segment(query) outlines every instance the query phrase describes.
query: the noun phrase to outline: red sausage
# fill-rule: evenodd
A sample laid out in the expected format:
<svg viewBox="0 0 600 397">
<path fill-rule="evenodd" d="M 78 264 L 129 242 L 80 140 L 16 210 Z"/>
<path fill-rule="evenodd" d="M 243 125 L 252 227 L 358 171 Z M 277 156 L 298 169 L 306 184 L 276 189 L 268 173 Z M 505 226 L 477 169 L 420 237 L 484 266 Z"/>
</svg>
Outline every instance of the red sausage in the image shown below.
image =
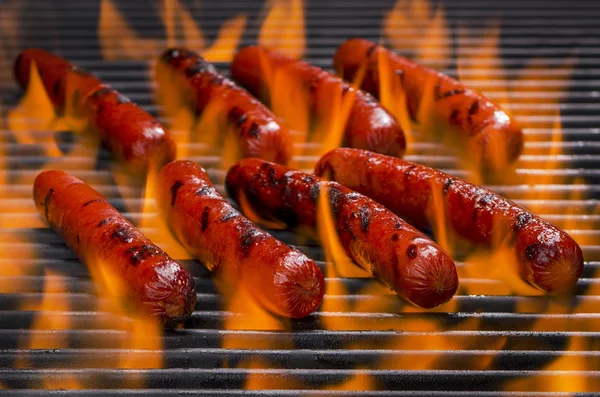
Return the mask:
<svg viewBox="0 0 600 397">
<path fill-rule="evenodd" d="M 15 75 L 18 82 L 25 89 L 29 83 L 31 62 L 35 62 L 40 76 L 51 101 L 58 112 L 63 113 L 67 104 L 67 96 L 72 95 L 75 109 L 80 116 L 85 118 L 89 126 L 95 131 L 105 147 L 133 174 L 145 174 L 150 167 L 157 169 L 175 158 L 176 146 L 169 132 L 152 116 L 125 97 L 88 72 L 59 57 L 40 49 L 28 49 L 21 53 L 15 61 Z"/>
<path fill-rule="evenodd" d="M 269 76 L 281 68 L 303 83 L 308 91 L 312 115 L 316 120 L 331 117 L 332 93 L 339 92 L 345 95 L 354 95 L 353 101 L 345 127 L 344 134 L 344 145 L 401 157 L 404 153 L 406 144 L 404 134 L 399 124 L 394 117 L 377 102 L 372 96 L 344 81 L 340 78 L 315 66 L 257 46 L 251 46 L 243 49 L 237 53 L 231 65 L 232 77 L 265 103 L 272 103 L 273 98 L 269 98 L 263 61 L 267 61 L 269 65 Z"/>
<path fill-rule="evenodd" d="M 406 95 L 408 111 L 412 119 L 416 122 L 419 109 L 426 87 L 433 87 L 434 94 L 430 117 L 442 124 L 454 140 L 467 151 L 476 164 L 481 166 L 484 171 L 502 172 L 507 165 L 515 161 L 523 150 L 523 134 L 519 125 L 498 107 L 484 96 L 448 76 L 429 68 L 417 64 L 367 40 L 361 39 L 350 39 L 339 47 L 334 58 L 334 64 L 337 71 L 346 79 L 353 79 L 363 66 L 365 74 L 362 83 L 363 89 L 379 97 L 380 84 L 378 58 L 383 57 L 388 62 L 394 78 L 398 79 Z"/>
<path fill-rule="evenodd" d="M 343 247 L 352 259 L 409 302 L 424 308 L 432 308 L 449 300 L 456 292 L 458 281 L 455 265 L 448 255 L 435 243 L 381 205 L 334 182 L 323 181 L 316 177 L 282 166 L 256 159 L 246 159 L 240 161 L 229 170 L 226 181 L 227 190 L 233 199 L 239 202 L 241 192 L 245 195 L 255 211 L 264 218 L 281 221 L 291 227 L 315 231 L 317 226 L 317 204 L 321 190 L 326 189 L 334 218 L 335 227 Z"/>
<path fill-rule="evenodd" d="M 227 129 L 232 129 L 239 138 L 239 147 L 242 157 L 257 157 L 285 164 L 290 160 L 292 142 L 287 129 L 280 124 L 272 112 L 246 91 L 219 73 L 215 67 L 193 52 L 183 49 L 168 49 L 163 53 L 156 67 L 156 76 L 164 76 L 174 72 L 180 86 L 191 90 L 191 94 L 185 100 L 190 107 L 199 115 L 206 109 L 209 104 L 220 101 L 225 109 L 217 114 L 213 123 L 214 127 L 225 126 L 225 131 L 221 131 L 223 136 L 227 133 Z M 168 84 L 173 79 L 164 79 L 158 78 L 159 90 L 172 90 L 172 86 L 159 86 Z"/>
<path fill-rule="evenodd" d="M 583 269 L 583 255 L 580 247 L 568 234 L 527 210 L 485 188 L 468 183 L 460 179 L 431 168 L 406 161 L 365 151 L 348 149 L 336 149 L 323 156 L 316 167 L 315 174 L 328 177 L 379 202 L 417 227 L 424 228 L 428 226 L 427 211 L 431 205 L 434 186 L 439 186 L 442 192 L 446 215 L 453 232 L 475 244 L 491 245 L 494 230 L 505 231 L 513 243 L 515 255 L 520 267 L 522 277 L 536 287 L 547 292 L 557 293 L 573 288 Z"/>
<path fill-rule="evenodd" d="M 298 251 L 292 248 L 260 229 L 236 210 L 216 191 L 207 174 L 202 168 L 190 161 L 175 161 L 165 166 L 159 173 L 159 206 L 166 215 L 171 228 L 185 247 L 211 271 L 224 272 L 227 276 L 242 280 L 242 284 L 268 309 L 282 316 L 296 318 L 305 317 L 315 310 L 321 302 L 324 294 L 324 277 L 317 264 Z"/>
<path fill-rule="evenodd" d="M 191 274 L 155 245 L 129 222 L 96 191 L 88 185 L 62 171 L 45 171 L 38 175 L 34 182 L 33 197 L 38 210 L 54 230 L 75 253 L 80 260 L 93 270 L 98 266 L 104 266 L 123 283 L 134 302 L 143 310 L 156 317 L 168 328 L 183 322 L 193 310 L 196 302 L 196 296 L 194 280 Z"/>
</svg>

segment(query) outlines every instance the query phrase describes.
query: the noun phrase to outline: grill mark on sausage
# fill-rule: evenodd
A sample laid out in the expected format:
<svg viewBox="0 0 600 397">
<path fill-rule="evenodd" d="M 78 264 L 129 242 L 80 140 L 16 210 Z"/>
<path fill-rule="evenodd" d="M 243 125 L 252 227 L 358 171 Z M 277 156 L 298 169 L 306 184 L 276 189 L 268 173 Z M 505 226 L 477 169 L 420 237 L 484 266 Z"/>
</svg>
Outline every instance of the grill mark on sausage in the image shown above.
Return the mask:
<svg viewBox="0 0 600 397">
<path fill-rule="evenodd" d="M 244 256 L 248 256 L 250 248 L 254 242 L 256 237 L 259 232 L 258 231 L 254 229 L 250 229 L 245 232 L 245 233 L 241 235 L 240 240 L 240 246 L 244 255 Z"/>
<path fill-rule="evenodd" d="M 91 74 L 91 73 L 83 69 L 78 66 L 74 65 L 72 65 L 69 70 L 84 77 L 92 75 Z"/>
<path fill-rule="evenodd" d="M 259 133 L 259 127 L 257 123 L 253 122 L 251 125 L 250 129 L 248 131 L 248 135 L 253 138 L 254 138 L 258 137 Z"/>
<path fill-rule="evenodd" d="M 206 231 L 207 227 L 208 227 L 209 215 L 209 206 L 205 207 L 202 214 L 201 223 L 201 229 L 203 232 Z"/>
<path fill-rule="evenodd" d="M 171 48 L 173 49 L 168 49 L 165 53 L 163 57 L 167 62 L 169 62 L 180 57 L 180 51 L 177 49 Z"/>
<path fill-rule="evenodd" d="M 371 214 L 369 208 L 365 205 L 363 205 L 360 210 L 360 214 L 361 228 L 363 232 L 367 233 L 369 229 L 370 221 Z"/>
<path fill-rule="evenodd" d="M 346 216 L 343 221 L 343 225 L 345 230 L 349 233 L 352 239 L 356 239 L 357 237 L 354 233 L 349 222 L 349 220 Z"/>
<path fill-rule="evenodd" d="M 526 212 L 524 212 L 518 215 L 514 225 L 513 228 L 514 231 L 518 231 L 524 228 L 533 218 L 531 214 Z"/>
<path fill-rule="evenodd" d="M 415 244 L 411 244 L 407 247 L 406 251 L 407 257 L 411 259 L 414 259 L 417 255 L 417 248 Z"/>
<path fill-rule="evenodd" d="M 146 259 L 159 253 L 158 249 L 154 245 L 146 244 L 145 245 L 132 247 L 125 252 L 129 253 L 133 253 L 130 258 L 130 265 L 135 266 L 140 262 Z"/>
<path fill-rule="evenodd" d="M 92 199 L 94 200 L 90 200 L 84 203 L 83 203 L 82 207 L 85 207 L 95 202 L 103 202 L 106 200 L 102 199 Z"/>
<path fill-rule="evenodd" d="M 320 192 L 320 188 L 319 183 L 315 182 L 316 183 L 313 183 L 309 191 L 309 195 L 313 202 L 317 202 Z"/>
<path fill-rule="evenodd" d="M 443 187 L 442 191 L 443 195 L 446 195 L 449 189 L 455 182 L 456 181 L 452 178 L 447 178 L 443 185 Z"/>
<path fill-rule="evenodd" d="M 53 90 L 52 90 L 55 97 L 57 97 L 59 94 L 61 86 L 61 80 L 57 80 L 53 86 Z"/>
<path fill-rule="evenodd" d="M 471 105 L 468 112 L 468 120 L 469 124 L 472 124 L 472 116 L 476 115 L 478 113 L 479 109 L 479 101 L 477 98 Z"/>
<path fill-rule="evenodd" d="M 110 87 L 105 86 L 101 88 L 96 90 L 92 95 L 95 98 L 99 98 L 99 97 L 113 92 L 113 89 Z"/>
<path fill-rule="evenodd" d="M 399 221 L 395 221 L 394 223 L 394 227 L 396 230 L 400 230 L 402 225 L 401 224 Z"/>
<path fill-rule="evenodd" d="M 404 173 L 404 180 L 405 184 L 409 177 L 413 175 L 415 170 L 417 167 L 417 165 L 413 164 L 411 165 L 410 165 Z"/>
<path fill-rule="evenodd" d="M 340 207 L 341 202 L 343 197 L 343 194 L 340 188 L 335 184 L 329 187 L 329 201 L 331 206 L 333 210 L 334 215 L 338 215 Z"/>
<path fill-rule="evenodd" d="M 76 236 L 76 242 L 78 246 L 80 243 L 80 236 L 78 233 Z"/>
<path fill-rule="evenodd" d="M 133 240 L 133 236 L 130 229 L 129 228 L 124 226 L 120 226 L 115 229 L 111 235 L 111 238 L 120 240 L 121 242 L 126 243 L 131 243 Z"/>
<path fill-rule="evenodd" d="M 454 109 L 453 110 L 450 115 L 448 120 L 450 124 L 458 124 L 459 109 Z"/>
<path fill-rule="evenodd" d="M 536 243 L 531 243 L 533 244 L 528 245 L 525 250 L 525 255 L 529 260 L 533 260 L 537 254 L 538 248 Z"/>
<path fill-rule="evenodd" d="M 448 91 L 442 92 L 438 91 L 440 90 L 440 86 L 439 83 L 436 87 L 436 94 L 435 96 L 436 100 L 440 100 L 448 98 L 453 96 L 460 95 L 465 93 L 465 89 L 453 89 Z"/>
<path fill-rule="evenodd" d="M 279 184 L 279 182 L 276 177 L 276 171 L 274 167 L 273 167 L 269 164 L 268 163 L 266 168 L 267 174 L 267 180 L 270 187 L 273 188 L 277 187 Z"/>
<path fill-rule="evenodd" d="M 399 240 L 400 237 L 398 233 L 393 233 L 391 238 L 394 242 Z"/>
<path fill-rule="evenodd" d="M 44 207 L 44 212 L 46 220 L 49 220 L 48 215 L 48 209 L 51 198 L 54 193 L 54 189 L 52 188 L 50 188 L 44 199 L 43 205 Z"/>
<path fill-rule="evenodd" d="M 107 217 L 109 218 L 106 218 L 102 220 L 98 223 L 97 227 L 101 227 L 107 224 L 112 218 L 111 217 Z"/>
<path fill-rule="evenodd" d="M 176 180 L 171 187 L 170 192 L 171 190 L 171 206 L 173 206 L 175 204 L 178 191 L 183 185 L 184 184 L 182 180 Z"/>
<path fill-rule="evenodd" d="M 491 193 L 484 193 L 478 197 L 475 204 L 472 219 L 473 222 L 475 222 L 478 216 L 480 210 L 486 205 L 493 199 L 493 194 Z"/>
<path fill-rule="evenodd" d="M 237 106 L 233 106 L 228 113 L 227 118 L 238 127 L 242 125 L 247 119 L 247 115 L 245 113 L 243 109 Z"/>
</svg>

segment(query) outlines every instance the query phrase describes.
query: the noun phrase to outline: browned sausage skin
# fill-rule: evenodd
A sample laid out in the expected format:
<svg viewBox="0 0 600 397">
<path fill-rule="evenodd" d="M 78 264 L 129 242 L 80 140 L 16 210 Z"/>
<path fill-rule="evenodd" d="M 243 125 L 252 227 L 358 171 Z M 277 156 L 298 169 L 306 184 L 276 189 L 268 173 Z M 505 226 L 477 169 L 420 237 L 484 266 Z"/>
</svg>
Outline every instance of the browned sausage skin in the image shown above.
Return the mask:
<svg viewBox="0 0 600 397">
<path fill-rule="evenodd" d="M 213 66 L 196 53 L 182 48 L 174 48 L 164 51 L 157 64 L 155 75 L 160 76 L 175 72 L 177 79 L 176 89 L 184 88 L 191 91 L 189 96 L 185 96 L 186 105 L 193 109 L 195 113 L 199 115 L 212 103 L 219 101 L 225 109 L 217 114 L 217 118 L 214 122 L 215 128 L 219 126 L 227 126 L 233 130 L 238 138 L 240 152 L 242 157 L 257 157 L 285 164 L 289 161 L 292 149 L 292 142 L 286 127 L 281 125 L 271 111 L 246 91 L 224 76 Z M 159 90 L 173 90 L 172 86 L 162 87 L 168 79 L 157 78 Z"/>
<path fill-rule="evenodd" d="M 74 109 L 98 135 L 104 146 L 131 172 L 138 175 L 146 173 L 150 167 L 157 169 L 175 158 L 176 148 L 175 143 L 170 134 L 159 122 L 144 110 L 88 72 L 55 55 L 39 49 L 28 49 L 21 53 L 15 61 L 15 77 L 25 90 L 29 83 L 31 64 L 35 63 L 42 81 L 52 103 L 59 114 L 64 112 L 68 101 L 72 100 Z"/>
<path fill-rule="evenodd" d="M 253 209 L 263 218 L 281 221 L 292 227 L 315 231 L 317 220 L 317 202 L 321 191 L 327 191 L 336 230 L 343 248 L 352 259 L 408 301 L 423 308 L 432 308 L 450 300 L 456 291 L 458 282 L 455 264 L 440 247 L 425 236 L 379 204 L 334 182 L 328 182 L 296 170 L 257 159 L 244 159 L 229 170 L 226 181 L 227 190 L 234 200 L 239 202 L 241 193 L 245 195 Z"/>
<path fill-rule="evenodd" d="M 337 92 L 354 96 L 344 131 L 344 146 L 359 148 L 401 157 L 404 153 L 406 144 L 404 134 L 399 124 L 393 116 L 386 110 L 370 95 L 344 81 L 340 78 L 315 66 L 257 46 L 244 47 L 237 53 L 231 65 L 232 77 L 265 103 L 270 104 L 274 99 L 269 97 L 266 81 L 267 77 L 263 69 L 262 60 L 266 60 L 270 64 L 269 73 L 273 74 L 277 69 L 283 69 L 305 85 L 309 95 L 311 111 L 314 118 L 318 119 L 331 117 L 332 93 Z"/>
<path fill-rule="evenodd" d="M 95 190 L 81 181 L 62 171 L 44 171 L 35 178 L 33 193 L 35 203 L 38 210 L 54 230 L 74 252 L 81 261 L 89 266 L 106 266 L 114 276 L 123 281 L 134 302 L 147 312 L 156 317 L 167 327 L 173 327 L 183 322 L 193 310 L 196 302 L 196 295 L 194 281 L 191 274 L 155 245 L 130 223 Z"/>
<path fill-rule="evenodd" d="M 205 171 L 193 162 L 187 161 L 176 161 L 166 165 L 159 173 L 159 206 L 166 215 L 170 226 L 183 245 L 211 271 L 222 273 L 227 277 L 233 277 L 252 293 L 258 300 L 270 310 L 282 316 L 296 318 L 305 317 L 316 309 L 322 301 L 324 290 L 324 277 L 317 264 L 298 251 L 292 248 L 263 231 L 233 208 L 215 189 Z"/>
<path fill-rule="evenodd" d="M 417 227 L 424 228 L 428 226 L 427 211 L 433 199 L 433 188 L 441 187 L 446 216 L 453 232 L 474 244 L 492 245 L 495 232 L 506 234 L 514 245 L 515 257 L 519 264 L 522 277 L 533 285 L 546 292 L 557 293 L 572 289 L 583 270 L 583 255 L 580 247 L 568 234 L 527 210 L 485 188 L 471 184 L 458 178 L 425 166 L 402 160 L 365 151 L 349 149 L 336 149 L 323 156 L 316 166 L 315 174 L 330 178 L 379 202 Z"/>
<path fill-rule="evenodd" d="M 411 118 L 416 122 L 422 100 L 428 87 L 433 87 L 433 102 L 428 116 L 442 124 L 448 132 L 448 138 L 458 140 L 457 144 L 465 150 L 473 160 L 483 171 L 492 173 L 503 172 L 506 166 L 514 162 L 522 153 L 524 136 L 519 125 L 496 105 L 482 95 L 450 77 L 432 69 L 417 64 L 370 41 L 356 38 L 347 41 L 339 47 L 334 57 L 335 69 L 346 79 L 353 79 L 358 72 L 364 70 L 364 77 L 361 87 L 378 98 L 380 94 L 379 57 L 385 58 L 395 78 L 399 79 L 406 96 L 408 111 Z"/>
</svg>

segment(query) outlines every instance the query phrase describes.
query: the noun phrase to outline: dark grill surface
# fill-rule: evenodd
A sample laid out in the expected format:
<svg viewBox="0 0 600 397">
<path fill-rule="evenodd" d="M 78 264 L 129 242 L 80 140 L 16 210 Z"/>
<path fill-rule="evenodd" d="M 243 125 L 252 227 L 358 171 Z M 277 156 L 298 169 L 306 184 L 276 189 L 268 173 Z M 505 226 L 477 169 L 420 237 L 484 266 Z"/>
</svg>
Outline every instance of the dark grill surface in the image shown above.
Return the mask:
<svg viewBox="0 0 600 397">
<path fill-rule="evenodd" d="M 130 335 L 111 314 L 99 309 L 95 288 L 87 270 L 53 232 L 44 225 L 31 200 L 31 185 L 39 170 L 53 160 L 45 153 L 53 136 L 62 154 L 71 154 L 59 166 L 93 185 L 135 224 L 142 219 L 142 186 L 117 187 L 109 155 L 102 151 L 90 161 L 79 138 L 68 132 L 32 131 L 30 144 L 19 143 L 3 119 L 22 96 L 12 79 L 12 61 L 20 49 L 35 45 L 55 52 L 92 71 L 154 114 L 158 109 L 152 99 L 148 66 L 159 54 L 139 46 L 131 55 L 140 60 L 103 60 L 98 35 L 99 1 L 0 1 L 0 137 L 0 173 L 0 349 L 0 395 L 49 395 L 43 387 L 55 389 L 53 393 L 91 396 L 136 395 L 156 396 L 187 395 L 340 395 L 343 388 L 348 395 L 466 396 L 529 395 L 567 396 L 600 393 L 600 279 L 595 278 L 600 262 L 598 198 L 600 187 L 600 111 L 600 4 L 594 1 L 448 0 L 443 5 L 452 37 L 450 48 L 439 48 L 439 57 L 431 64 L 457 75 L 457 54 L 474 56 L 470 73 L 489 77 L 472 83 L 493 98 L 501 98 L 502 77 L 514 82 L 531 58 L 542 58 L 546 71 L 527 81 L 527 89 L 512 89 L 507 96 L 513 113 L 527 128 L 527 146 L 518 171 L 525 183 L 492 188 L 533 209 L 559 226 L 567 228 L 583 247 L 587 266 L 573 296 L 551 297 L 512 294 L 491 276 L 461 277 L 461 288 L 452 302 L 436 311 L 424 312 L 405 306 L 398 298 L 364 278 L 341 278 L 327 273 L 327 306 L 305 319 L 292 321 L 284 331 L 253 323 L 245 329 L 227 329 L 226 325 L 240 316 L 226 308 L 207 272 L 191 259 L 182 261 L 195 275 L 198 294 L 196 310 L 183 329 L 164 334 L 162 351 L 128 346 Z M 307 61 L 329 68 L 335 48 L 347 38 L 357 36 L 379 40 L 383 15 L 395 5 L 391 0 L 312 0 L 305 2 Z M 255 43 L 264 9 L 263 1 L 183 1 L 210 45 L 224 21 L 242 13 L 248 17 L 241 45 Z M 166 33 L 159 16 L 163 2 L 116 1 L 114 5 L 140 38 L 164 39 Z M 433 142 L 418 142 L 409 158 L 461 175 L 454 158 Z M 478 45 L 483 29 L 500 20 L 500 53 L 504 69 L 476 60 L 488 51 Z M 222 192 L 223 170 L 219 169 L 219 150 L 199 144 L 189 144 L 189 157 L 207 168 Z M 313 257 L 327 271 L 323 252 L 314 245 L 303 245 L 292 232 L 275 232 L 278 237 Z M 558 97 L 564 140 L 555 145 L 561 153 L 550 151 L 553 132 L 552 108 Z M 406 26 L 398 25 L 395 32 L 406 35 L 406 47 L 398 50 L 408 53 L 415 47 Z M 456 46 L 459 27 L 469 27 L 464 46 Z M 146 368 L 160 353 L 164 368 Z M 301 159 L 302 168 L 310 169 L 316 157 Z M 145 227 L 148 237 L 161 236 L 155 228 Z M 571 70 L 561 67 L 569 57 L 575 60 Z M 109 47 L 120 45 L 120 38 L 110 42 Z M 425 2 L 416 2 L 416 9 L 424 9 Z M 550 160 L 557 170 L 545 169 Z M 149 217 L 158 216 L 154 207 Z"/>
</svg>

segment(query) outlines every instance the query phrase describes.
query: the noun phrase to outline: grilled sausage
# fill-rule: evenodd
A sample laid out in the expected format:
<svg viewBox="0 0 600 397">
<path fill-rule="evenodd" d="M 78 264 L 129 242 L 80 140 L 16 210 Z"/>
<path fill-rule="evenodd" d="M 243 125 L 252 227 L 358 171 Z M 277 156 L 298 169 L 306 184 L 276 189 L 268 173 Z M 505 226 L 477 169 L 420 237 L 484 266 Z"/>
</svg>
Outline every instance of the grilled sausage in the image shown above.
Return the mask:
<svg viewBox="0 0 600 397">
<path fill-rule="evenodd" d="M 75 114 L 84 119 L 88 127 L 94 130 L 105 147 L 132 173 L 141 175 L 147 172 L 150 167 L 157 169 L 175 158 L 176 147 L 170 133 L 152 116 L 125 97 L 88 72 L 59 57 L 40 49 L 28 49 L 21 53 L 15 61 L 15 77 L 25 90 L 29 82 L 31 65 L 34 62 L 51 101 L 58 113 L 64 113 L 68 104 L 72 101 Z"/>
<path fill-rule="evenodd" d="M 308 95 L 312 117 L 318 120 L 331 117 L 332 95 L 337 92 L 347 95 L 353 95 L 351 107 L 345 124 L 343 145 L 350 147 L 359 148 L 400 157 L 404 154 L 406 144 L 404 134 L 399 124 L 394 117 L 377 102 L 372 96 L 344 81 L 340 78 L 318 67 L 257 46 L 244 47 L 237 53 L 231 65 L 232 77 L 265 103 L 271 103 L 277 98 L 270 98 L 265 80 L 279 69 L 291 73 L 291 77 L 301 82 L 306 87 Z M 268 69 L 264 68 L 263 61 L 268 62 Z"/>
<path fill-rule="evenodd" d="M 547 292 L 558 293 L 573 288 L 583 269 L 583 258 L 581 248 L 568 234 L 527 210 L 485 188 L 474 185 L 455 177 L 431 168 L 406 161 L 365 151 L 348 149 L 336 149 L 323 156 L 316 166 L 315 174 L 328 177 L 377 201 L 419 228 L 429 227 L 427 212 L 432 204 L 433 190 L 436 186 L 441 189 L 446 215 L 451 231 L 475 244 L 489 245 L 493 244 L 494 233 L 505 233 L 512 241 L 522 277 L 537 288 Z"/>
<path fill-rule="evenodd" d="M 317 226 L 317 204 L 321 190 L 327 195 L 332 211 L 335 227 L 344 250 L 356 262 L 409 302 L 424 308 L 432 308 L 449 300 L 457 290 L 458 282 L 455 264 L 445 252 L 435 243 L 381 205 L 334 182 L 323 181 L 314 176 L 282 166 L 256 159 L 246 159 L 240 161 L 229 170 L 226 181 L 227 190 L 233 199 L 239 202 L 242 193 L 252 207 L 262 218 L 281 221 L 291 227 L 315 231 Z"/>
<path fill-rule="evenodd" d="M 238 136 L 239 148 L 242 157 L 257 157 L 285 164 L 290 160 L 292 141 L 286 128 L 281 125 L 271 111 L 243 89 L 217 71 L 215 67 L 193 52 L 184 49 L 172 48 L 164 52 L 157 63 L 155 74 L 158 77 L 175 75 L 174 81 L 179 82 L 175 87 L 184 88 L 185 105 L 193 109 L 195 113 L 199 115 L 212 103 L 220 101 L 224 109 L 216 115 L 213 125 L 217 128 L 224 127 L 223 136 L 230 128 Z M 174 88 L 168 83 L 174 79 L 157 78 L 158 92 Z"/>
<path fill-rule="evenodd" d="M 361 87 L 379 98 L 380 92 L 380 83 L 378 57 L 385 57 L 394 76 L 398 79 L 406 95 L 408 111 L 411 118 L 416 122 L 421 101 L 426 94 L 425 90 L 432 82 L 434 90 L 431 111 L 427 116 L 442 124 L 444 128 L 452 133 L 451 140 L 456 140 L 461 148 L 466 149 L 473 161 L 485 172 L 495 173 L 504 170 L 507 165 L 515 161 L 523 150 L 523 134 L 519 125 L 497 106 L 482 95 L 444 74 L 417 64 L 374 43 L 363 39 L 350 39 L 339 47 L 334 58 L 335 69 L 345 78 L 350 80 L 360 71 L 365 71 Z"/>
<path fill-rule="evenodd" d="M 165 166 L 159 174 L 159 206 L 166 215 L 173 231 L 185 247 L 211 271 L 219 272 L 227 277 L 233 277 L 252 293 L 266 308 L 282 316 L 296 318 L 305 317 L 316 309 L 322 300 L 324 292 L 324 276 L 314 261 L 260 229 L 236 210 L 216 191 L 207 174 L 202 168 L 190 161 L 175 161 Z"/>
<path fill-rule="evenodd" d="M 191 274 L 155 245 L 108 203 L 106 199 L 91 187 L 78 179 L 62 171 L 45 171 L 38 175 L 34 182 L 33 197 L 38 210 L 54 230 L 74 252 L 79 259 L 94 271 L 101 265 L 115 277 L 122 281 L 129 295 L 138 307 L 160 320 L 168 328 L 183 322 L 193 310 L 196 302 L 196 296 L 194 280 Z"/>
</svg>

